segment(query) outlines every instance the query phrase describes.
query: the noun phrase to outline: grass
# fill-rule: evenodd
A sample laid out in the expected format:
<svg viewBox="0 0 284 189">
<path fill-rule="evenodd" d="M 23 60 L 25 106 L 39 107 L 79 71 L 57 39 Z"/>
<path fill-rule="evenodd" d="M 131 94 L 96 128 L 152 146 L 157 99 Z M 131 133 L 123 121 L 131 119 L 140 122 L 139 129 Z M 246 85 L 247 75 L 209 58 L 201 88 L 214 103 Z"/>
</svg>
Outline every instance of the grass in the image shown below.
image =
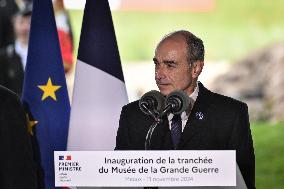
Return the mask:
<svg viewBox="0 0 284 189">
<path fill-rule="evenodd" d="M 284 185 L 284 142 L 283 138 L 284 130 L 284 123 L 280 124 L 257 123 L 252 125 L 252 129 L 254 144 L 256 160 L 256 187 L 259 189 L 265 189 L 269 188 L 276 189 L 282 189 Z"/>
<path fill-rule="evenodd" d="M 216 0 L 216 8 L 209 12 L 186 12 L 182 13 L 176 12 L 126 12 L 116 11 L 112 13 L 119 48 L 122 62 L 131 62 L 147 60 L 150 61 L 152 58 L 155 46 L 162 36 L 171 31 L 179 29 L 188 29 L 203 39 L 206 49 L 206 56 L 207 60 L 228 60 L 233 61 L 238 59 L 255 49 L 280 41 L 284 41 L 284 23 L 281 19 L 284 11 L 284 1 L 280 0 L 269 1 L 265 0 L 242 0 L 238 1 Z M 79 38 L 83 11 L 72 10 L 70 13 L 75 35 L 75 42 L 77 47 Z"/>
</svg>

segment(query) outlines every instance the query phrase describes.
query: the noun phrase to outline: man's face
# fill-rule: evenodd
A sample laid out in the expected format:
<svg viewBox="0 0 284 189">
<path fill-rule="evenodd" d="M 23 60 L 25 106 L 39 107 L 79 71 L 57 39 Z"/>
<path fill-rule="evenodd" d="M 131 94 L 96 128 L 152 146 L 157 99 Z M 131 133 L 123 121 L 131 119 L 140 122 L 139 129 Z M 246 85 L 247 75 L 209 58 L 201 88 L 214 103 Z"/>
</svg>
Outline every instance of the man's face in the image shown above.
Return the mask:
<svg viewBox="0 0 284 189">
<path fill-rule="evenodd" d="M 14 27 L 15 33 L 18 39 L 19 38 L 20 38 L 28 40 L 30 28 L 31 16 L 25 16 L 17 15 L 14 20 Z"/>
<path fill-rule="evenodd" d="M 155 77 L 156 83 L 159 89 L 162 94 L 167 95 L 175 90 L 183 90 L 189 94 L 193 93 L 194 85 L 192 75 L 192 70 L 187 60 L 187 47 L 185 42 L 182 37 L 176 36 L 177 37 L 168 38 L 161 42 L 158 46 L 155 52 L 155 56 L 153 60 L 155 64 Z"/>
</svg>

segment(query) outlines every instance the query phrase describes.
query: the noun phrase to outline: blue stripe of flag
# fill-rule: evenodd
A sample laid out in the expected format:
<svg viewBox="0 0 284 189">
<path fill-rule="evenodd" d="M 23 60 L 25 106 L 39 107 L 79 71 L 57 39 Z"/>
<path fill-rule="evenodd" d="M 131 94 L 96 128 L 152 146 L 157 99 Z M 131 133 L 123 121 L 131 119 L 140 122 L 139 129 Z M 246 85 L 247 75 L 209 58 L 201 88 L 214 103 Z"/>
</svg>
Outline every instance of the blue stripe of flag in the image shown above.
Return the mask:
<svg viewBox="0 0 284 189">
<path fill-rule="evenodd" d="M 83 21 L 82 25 L 83 25 L 81 33 L 80 42 L 78 53 L 78 59 L 101 70 L 110 74 L 124 82 L 124 79 L 121 66 L 119 54 L 117 46 L 113 24 L 110 10 L 109 5 L 107 0 L 87 0 L 86 2 Z"/>
</svg>

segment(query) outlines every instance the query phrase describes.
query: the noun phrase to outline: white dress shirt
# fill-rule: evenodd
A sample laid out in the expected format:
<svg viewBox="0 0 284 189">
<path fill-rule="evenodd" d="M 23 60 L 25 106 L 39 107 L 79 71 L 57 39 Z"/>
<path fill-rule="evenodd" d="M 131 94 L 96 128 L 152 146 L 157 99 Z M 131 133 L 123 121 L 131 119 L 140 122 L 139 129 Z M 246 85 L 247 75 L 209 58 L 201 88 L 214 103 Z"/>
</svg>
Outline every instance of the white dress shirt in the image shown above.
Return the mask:
<svg viewBox="0 0 284 189">
<path fill-rule="evenodd" d="M 16 53 L 20 56 L 23 67 L 24 71 L 25 70 L 27 59 L 28 46 L 23 44 L 16 40 L 15 45 L 15 49 Z"/>
</svg>

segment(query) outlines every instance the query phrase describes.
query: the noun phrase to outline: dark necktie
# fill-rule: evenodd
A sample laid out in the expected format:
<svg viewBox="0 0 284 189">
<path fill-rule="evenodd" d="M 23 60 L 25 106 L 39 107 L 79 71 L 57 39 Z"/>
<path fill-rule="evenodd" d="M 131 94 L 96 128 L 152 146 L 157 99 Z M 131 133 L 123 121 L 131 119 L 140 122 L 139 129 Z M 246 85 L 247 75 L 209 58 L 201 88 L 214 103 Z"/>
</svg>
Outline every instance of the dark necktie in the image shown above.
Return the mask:
<svg viewBox="0 0 284 189">
<path fill-rule="evenodd" d="M 174 115 L 171 121 L 172 121 L 171 126 L 171 135 L 174 146 L 175 150 L 176 149 L 180 140 L 181 135 L 182 131 L 182 125 L 181 116 L 179 115 Z"/>
</svg>

